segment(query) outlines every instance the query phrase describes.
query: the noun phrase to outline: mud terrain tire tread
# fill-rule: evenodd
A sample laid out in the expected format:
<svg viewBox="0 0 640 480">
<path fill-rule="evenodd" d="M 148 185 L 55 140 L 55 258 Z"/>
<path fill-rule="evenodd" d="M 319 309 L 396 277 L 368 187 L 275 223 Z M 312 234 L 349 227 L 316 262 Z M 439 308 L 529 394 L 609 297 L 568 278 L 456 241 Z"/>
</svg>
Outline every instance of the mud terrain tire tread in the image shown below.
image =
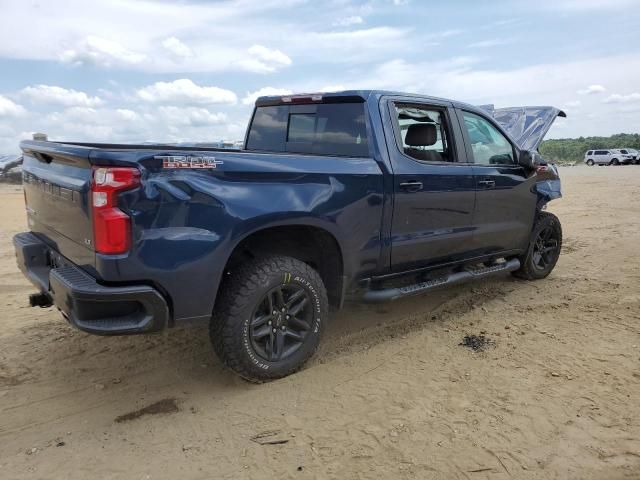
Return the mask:
<svg viewBox="0 0 640 480">
<path fill-rule="evenodd" d="M 515 277 L 527 280 L 538 280 L 546 277 L 554 270 L 558 258 L 548 270 L 542 272 L 534 267 L 532 258 L 534 247 L 534 242 L 537 237 L 539 232 L 550 225 L 555 229 L 558 236 L 559 248 L 561 252 L 562 244 L 562 229 L 559 219 L 554 214 L 547 212 L 539 212 L 531 234 L 530 243 L 526 254 L 520 257 L 521 267 L 512 273 Z"/>
<path fill-rule="evenodd" d="M 225 365 L 248 381 L 259 383 L 287 376 L 299 370 L 316 351 L 328 316 L 328 301 L 325 287 L 317 271 L 300 260 L 290 257 L 278 255 L 259 258 L 240 265 L 235 269 L 231 278 L 223 285 L 215 306 L 210 323 L 210 339 L 214 350 Z M 266 369 L 258 367 L 249 354 L 244 339 L 243 323 L 249 316 L 266 291 L 281 282 L 286 273 L 290 274 L 289 278 L 301 277 L 312 285 L 315 292 L 318 307 L 321 312 L 316 312 L 315 330 L 309 333 L 311 337 L 298 357 L 285 359 L 277 365 L 272 364 Z"/>
</svg>

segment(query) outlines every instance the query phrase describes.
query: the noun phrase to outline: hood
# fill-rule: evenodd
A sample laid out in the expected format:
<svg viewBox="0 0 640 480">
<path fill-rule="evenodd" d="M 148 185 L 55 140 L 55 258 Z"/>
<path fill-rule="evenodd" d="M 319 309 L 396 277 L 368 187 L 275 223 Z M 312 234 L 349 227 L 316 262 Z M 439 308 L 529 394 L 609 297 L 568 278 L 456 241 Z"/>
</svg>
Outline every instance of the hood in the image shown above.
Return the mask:
<svg viewBox="0 0 640 480">
<path fill-rule="evenodd" d="M 539 106 L 509 107 L 496 109 L 491 105 L 480 107 L 491 112 L 496 121 L 511 135 L 521 149 L 537 151 L 546 134 L 557 117 L 566 117 L 566 113 L 557 108 L 549 106 Z"/>
</svg>

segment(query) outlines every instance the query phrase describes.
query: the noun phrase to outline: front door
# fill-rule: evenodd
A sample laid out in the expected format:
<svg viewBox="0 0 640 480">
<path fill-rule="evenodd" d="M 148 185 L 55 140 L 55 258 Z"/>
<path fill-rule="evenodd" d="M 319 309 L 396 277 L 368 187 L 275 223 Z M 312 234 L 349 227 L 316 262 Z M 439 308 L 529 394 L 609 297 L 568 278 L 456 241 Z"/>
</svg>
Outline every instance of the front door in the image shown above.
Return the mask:
<svg viewBox="0 0 640 480">
<path fill-rule="evenodd" d="M 404 271 L 416 268 L 455 261 L 465 258 L 472 247 L 472 224 L 475 201 L 475 189 L 472 166 L 466 163 L 463 141 L 455 142 L 455 138 L 460 139 L 459 126 L 455 119 L 455 111 L 447 104 L 430 104 L 389 101 L 388 108 L 393 131 L 388 133 L 390 154 L 394 173 L 394 204 L 391 237 L 391 263 L 393 271 Z"/>
<path fill-rule="evenodd" d="M 491 120 L 472 112 L 460 111 L 463 129 L 470 156 L 473 160 L 473 171 L 476 190 L 476 207 L 473 221 L 475 250 L 480 256 L 501 252 L 525 249 L 528 244 L 536 210 L 537 195 L 534 190 L 536 178 L 535 173 L 529 173 L 517 163 L 516 156 L 517 151 L 507 138 Z"/>
</svg>

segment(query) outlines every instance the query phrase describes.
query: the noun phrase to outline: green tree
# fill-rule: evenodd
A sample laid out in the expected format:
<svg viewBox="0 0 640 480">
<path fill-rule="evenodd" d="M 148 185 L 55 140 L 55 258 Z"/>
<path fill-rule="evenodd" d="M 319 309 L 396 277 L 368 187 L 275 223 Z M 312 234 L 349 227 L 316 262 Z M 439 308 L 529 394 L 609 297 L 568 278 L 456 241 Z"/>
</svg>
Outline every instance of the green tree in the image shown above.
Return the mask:
<svg viewBox="0 0 640 480">
<path fill-rule="evenodd" d="M 540 146 L 539 151 L 545 159 L 558 163 L 577 162 L 583 161 L 585 153 L 589 150 L 598 149 L 609 149 L 632 148 L 640 151 L 640 134 L 617 134 L 607 137 L 581 137 L 574 139 L 555 139 L 545 140 Z"/>
</svg>

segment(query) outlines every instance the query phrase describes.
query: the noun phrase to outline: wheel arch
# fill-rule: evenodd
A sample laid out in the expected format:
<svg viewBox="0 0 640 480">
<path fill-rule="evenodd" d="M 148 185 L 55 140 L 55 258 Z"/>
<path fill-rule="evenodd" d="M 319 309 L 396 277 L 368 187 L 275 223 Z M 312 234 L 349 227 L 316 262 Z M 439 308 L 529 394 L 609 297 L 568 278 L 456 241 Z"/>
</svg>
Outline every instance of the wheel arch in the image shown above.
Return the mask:
<svg viewBox="0 0 640 480">
<path fill-rule="evenodd" d="M 332 306 L 341 307 L 347 281 L 342 245 L 336 234 L 317 222 L 311 221 L 296 221 L 265 225 L 246 230 L 237 238 L 229 252 L 218 288 L 217 299 L 226 281 L 233 273 L 233 269 L 238 263 L 250 260 L 257 257 L 271 255 L 282 255 L 292 257 L 307 263 L 318 272 L 327 290 L 329 301 Z"/>
</svg>

